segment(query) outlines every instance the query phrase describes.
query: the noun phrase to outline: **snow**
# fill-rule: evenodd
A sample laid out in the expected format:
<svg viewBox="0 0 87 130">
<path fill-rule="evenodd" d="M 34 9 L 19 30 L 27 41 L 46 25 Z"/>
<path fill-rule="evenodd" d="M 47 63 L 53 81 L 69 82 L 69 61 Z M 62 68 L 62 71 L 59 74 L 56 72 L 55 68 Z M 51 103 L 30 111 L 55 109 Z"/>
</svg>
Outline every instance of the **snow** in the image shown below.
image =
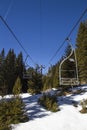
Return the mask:
<svg viewBox="0 0 87 130">
<path fill-rule="evenodd" d="M 81 110 L 81 107 L 79 102 L 84 99 L 87 99 L 87 92 L 82 92 L 84 93 L 77 94 L 73 94 L 71 95 L 58 97 L 58 101 L 60 109 L 61 110 L 55 113 L 51 112 L 46 110 L 37 103 L 38 99 L 41 95 L 42 94 L 37 95 L 23 94 L 20 95 L 25 103 L 26 105 L 27 115 L 28 115 L 30 119 L 29 121 L 25 123 L 21 123 L 16 125 L 11 125 L 13 126 L 13 130 L 87 130 L 87 114 L 82 114 L 78 111 Z M 74 107 L 73 102 L 78 103 L 78 107 Z M 87 86 L 81 88 L 87 90 Z M 80 88 L 79 86 L 78 90 Z"/>
</svg>

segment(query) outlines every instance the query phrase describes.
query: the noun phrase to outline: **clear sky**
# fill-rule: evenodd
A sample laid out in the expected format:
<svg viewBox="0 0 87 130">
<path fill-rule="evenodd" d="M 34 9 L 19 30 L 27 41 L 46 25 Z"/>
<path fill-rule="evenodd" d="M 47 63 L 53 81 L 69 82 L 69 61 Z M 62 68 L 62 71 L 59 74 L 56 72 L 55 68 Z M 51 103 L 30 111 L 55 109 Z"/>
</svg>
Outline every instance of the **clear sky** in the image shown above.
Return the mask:
<svg viewBox="0 0 87 130">
<path fill-rule="evenodd" d="M 3 17 L 14 32 L 25 49 L 32 58 L 34 62 L 40 65 L 45 65 L 46 67 L 50 66 L 49 62 L 52 57 L 60 46 L 78 19 L 81 15 L 83 11 L 87 8 L 87 0 L 0 0 L 0 15 L 3 16 Z M 17 54 L 21 51 L 22 51 L 25 60 L 26 56 L 25 53 L 11 34 L 1 20 L 0 21 L 0 52 L 4 47 L 6 52 L 12 47 Z M 50 64 L 55 64 L 62 56 L 65 48 L 62 48 L 59 52 L 53 59 Z M 77 27 L 73 33 L 70 38 L 71 38 L 72 43 L 75 44 L 76 36 L 79 25 Z M 28 64 L 34 66 L 34 65 L 30 59 L 28 57 Z M 86 14 L 82 20 L 85 20 L 87 17 L 87 12 Z"/>
</svg>

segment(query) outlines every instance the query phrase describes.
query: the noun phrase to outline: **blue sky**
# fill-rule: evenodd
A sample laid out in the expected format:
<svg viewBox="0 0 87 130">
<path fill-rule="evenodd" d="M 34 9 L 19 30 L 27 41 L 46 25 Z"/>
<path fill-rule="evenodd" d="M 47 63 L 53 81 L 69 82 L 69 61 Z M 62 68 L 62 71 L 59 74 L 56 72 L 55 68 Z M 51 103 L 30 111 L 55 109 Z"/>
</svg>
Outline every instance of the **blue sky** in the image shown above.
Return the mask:
<svg viewBox="0 0 87 130">
<path fill-rule="evenodd" d="M 52 57 L 60 46 L 78 19 L 81 15 L 83 11 L 87 8 L 87 0 L 0 0 L 0 15 L 3 16 L 3 17 L 14 32 L 25 49 L 32 58 L 34 62 L 40 65 L 42 65 L 41 64 L 46 66 L 46 70 L 50 65 L 49 62 Z M 0 21 L 0 51 L 1 51 L 3 47 L 7 53 L 10 48 L 13 48 L 17 55 L 21 50 L 22 52 L 25 60 L 26 56 L 26 54 L 25 53 L 11 34 L 7 29 L 1 20 Z M 59 52 L 53 59 L 50 64 L 54 64 L 62 57 L 65 47 L 65 45 Z M 79 25 L 77 27 L 71 36 L 71 42 L 75 45 L 76 40 L 76 36 L 78 29 Z M 28 58 L 27 60 L 28 64 L 34 66 L 34 65 L 30 59 Z M 85 20 L 87 17 L 87 12 L 86 14 L 82 20 Z M 67 43 L 64 44 L 66 45 Z"/>
</svg>

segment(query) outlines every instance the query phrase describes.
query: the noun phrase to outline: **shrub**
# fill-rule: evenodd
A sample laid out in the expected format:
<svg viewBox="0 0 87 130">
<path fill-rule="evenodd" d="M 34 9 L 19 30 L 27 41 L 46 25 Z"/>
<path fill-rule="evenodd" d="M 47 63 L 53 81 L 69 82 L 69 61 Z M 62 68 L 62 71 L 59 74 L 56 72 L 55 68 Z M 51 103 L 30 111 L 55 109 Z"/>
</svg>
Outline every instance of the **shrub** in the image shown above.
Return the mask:
<svg viewBox="0 0 87 130">
<path fill-rule="evenodd" d="M 81 102 L 82 109 L 79 111 L 82 113 L 87 113 L 87 99 L 82 101 Z"/>
<path fill-rule="evenodd" d="M 16 124 L 21 122 L 25 122 L 29 120 L 26 114 L 25 113 L 24 108 L 24 104 L 22 100 L 20 99 L 22 98 L 17 97 L 15 98 L 13 98 L 7 101 L 3 99 L 2 101 L 1 99 L 0 106 L 0 130 L 10 130 L 11 129 L 10 124 Z"/>
<path fill-rule="evenodd" d="M 11 130 L 11 127 L 5 124 L 6 123 L 2 124 L 0 122 L 0 130 Z"/>
<path fill-rule="evenodd" d="M 54 95 L 46 94 L 48 95 L 44 94 L 43 95 L 43 96 L 39 98 L 39 101 L 38 99 L 39 104 L 46 108 L 46 109 L 51 111 L 54 112 L 58 111 L 59 110 L 57 101 L 57 97 Z"/>
</svg>

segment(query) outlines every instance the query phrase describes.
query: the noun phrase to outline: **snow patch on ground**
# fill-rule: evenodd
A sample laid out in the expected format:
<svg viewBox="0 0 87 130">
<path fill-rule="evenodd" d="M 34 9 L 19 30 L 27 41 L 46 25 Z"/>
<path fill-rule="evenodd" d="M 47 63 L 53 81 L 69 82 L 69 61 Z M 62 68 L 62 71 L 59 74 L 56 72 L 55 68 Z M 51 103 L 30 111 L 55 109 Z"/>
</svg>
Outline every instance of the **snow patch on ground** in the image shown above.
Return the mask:
<svg viewBox="0 0 87 130">
<path fill-rule="evenodd" d="M 86 99 L 87 99 L 87 90 L 87 86 L 85 86 L 81 88 L 86 90 L 86 92 L 81 93 L 79 94 L 75 94 L 64 96 L 58 97 L 58 102 L 60 107 L 60 111 L 56 112 L 57 113 L 53 113 L 51 112 L 46 110 L 38 104 L 38 99 L 41 95 L 42 94 L 34 95 L 33 96 L 27 93 L 28 94 L 22 94 L 20 95 L 25 103 L 26 105 L 27 115 L 28 115 L 30 119 L 29 121 L 25 123 L 21 123 L 16 125 L 11 125 L 13 126 L 13 130 L 87 130 L 87 114 L 82 114 L 78 111 L 82 109 L 81 108 L 80 104 L 81 100 Z M 79 106 L 78 107 L 74 107 L 73 103 L 75 103 Z M 80 89 L 80 86 L 79 88 L 74 88 L 76 89 Z M 5 97 L 8 98 L 9 98 L 9 96 Z"/>
</svg>

